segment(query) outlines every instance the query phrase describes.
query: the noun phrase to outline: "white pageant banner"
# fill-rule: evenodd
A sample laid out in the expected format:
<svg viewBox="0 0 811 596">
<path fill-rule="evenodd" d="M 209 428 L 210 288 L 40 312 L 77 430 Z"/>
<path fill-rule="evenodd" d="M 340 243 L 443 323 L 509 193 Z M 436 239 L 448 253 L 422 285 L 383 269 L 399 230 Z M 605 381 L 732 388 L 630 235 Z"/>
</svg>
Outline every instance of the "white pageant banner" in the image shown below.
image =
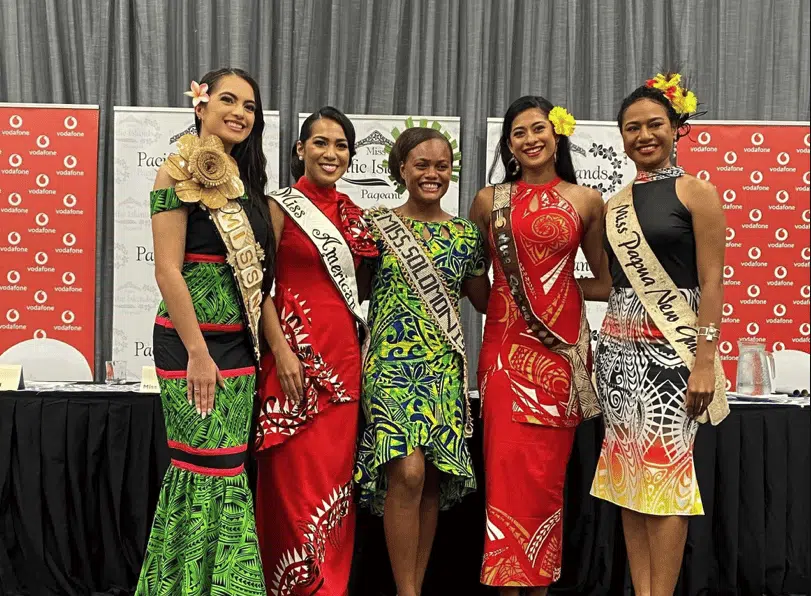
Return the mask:
<svg viewBox="0 0 811 596">
<path fill-rule="evenodd" d="M 380 205 L 388 207 L 394 207 L 404 203 L 408 195 L 407 191 L 390 177 L 388 170 L 388 155 L 396 139 L 403 130 L 413 127 L 426 127 L 438 130 L 447 137 L 454 151 L 454 169 L 451 183 L 448 191 L 441 201 L 443 209 L 453 215 L 459 215 L 459 174 L 461 166 L 461 154 L 459 146 L 460 132 L 460 119 L 455 117 L 368 115 L 347 115 L 352 122 L 356 132 L 356 154 L 347 172 L 336 185 L 339 191 L 346 194 L 360 207 L 365 209 Z M 299 113 L 299 127 L 309 115 Z"/>
<path fill-rule="evenodd" d="M 152 339 L 154 319 L 160 297 L 154 277 L 154 257 L 150 222 L 149 195 L 158 169 L 168 155 L 176 151 L 176 142 L 183 134 L 195 132 L 192 108 L 152 108 L 115 106 L 114 111 L 114 289 L 112 359 L 126 362 L 129 380 L 139 380 L 142 366 L 153 366 Z M 265 111 L 265 128 L 263 136 L 263 148 L 267 160 L 268 190 L 279 188 L 279 112 Z"/>
<path fill-rule="evenodd" d="M 634 178 L 636 171 L 635 165 L 625 156 L 621 135 L 615 122 L 593 121 L 578 121 L 575 132 L 570 139 L 572 157 L 578 183 L 599 190 L 602 194 L 603 200 L 607 201 Z M 487 156 L 486 171 L 488 176 L 501 133 L 503 118 L 487 118 Z M 588 302 L 587 312 L 594 342 L 602 323 L 606 308 L 605 302 Z M 576 278 L 593 277 L 582 250 L 578 250 L 575 266 L 575 274 Z M 499 163 L 493 175 L 493 181 L 500 181 L 504 174 L 503 166 Z"/>
</svg>

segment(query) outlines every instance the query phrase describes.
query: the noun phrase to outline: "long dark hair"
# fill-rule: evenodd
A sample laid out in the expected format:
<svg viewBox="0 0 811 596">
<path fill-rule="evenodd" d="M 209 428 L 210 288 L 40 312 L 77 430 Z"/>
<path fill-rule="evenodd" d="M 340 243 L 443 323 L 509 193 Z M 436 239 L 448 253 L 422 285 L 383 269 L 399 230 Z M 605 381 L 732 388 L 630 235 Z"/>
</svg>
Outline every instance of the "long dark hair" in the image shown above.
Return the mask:
<svg viewBox="0 0 811 596">
<path fill-rule="evenodd" d="M 392 177 L 400 184 L 405 185 L 405 181 L 402 177 L 400 170 L 401 164 L 405 162 L 410 152 L 416 147 L 424 142 L 435 139 L 443 141 L 447 145 L 449 153 L 451 169 L 453 166 L 453 149 L 449 140 L 439 131 L 432 128 L 417 127 L 413 127 L 405 130 L 400 134 L 393 146 L 389 156 L 388 163 L 389 171 Z"/>
<path fill-rule="evenodd" d="M 322 118 L 327 118 L 339 124 L 342 128 L 348 144 L 350 157 L 349 162 L 350 164 L 356 153 L 355 143 L 356 137 L 354 126 L 344 113 L 336 108 L 329 106 L 325 106 L 308 116 L 302 124 L 298 141 L 304 143 L 311 137 L 313 124 L 318 120 Z M 299 159 L 297 151 L 297 145 L 295 142 L 292 148 L 291 163 L 290 170 L 295 182 L 305 174 L 305 166 L 303 161 Z"/>
<path fill-rule="evenodd" d="M 224 76 L 233 75 L 237 76 L 249 83 L 253 90 L 256 109 L 254 113 L 254 125 L 248 137 L 243 141 L 233 146 L 230 154 L 237 162 L 241 179 L 253 208 L 257 209 L 267 223 L 270 237 L 270 246 L 275 248 L 275 242 L 265 191 L 268 181 L 266 170 L 267 160 L 263 150 L 262 140 L 265 124 L 261 96 L 258 84 L 252 76 L 242 69 L 229 67 L 208 72 L 200 79 L 200 84 L 207 83 L 209 88 L 209 93 L 213 93 L 219 80 Z M 201 130 L 201 121 L 195 113 L 195 125 L 198 136 Z M 268 270 L 273 271 L 273 255 L 268 255 L 269 262 L 267 266 Z"/>
<path fill-rule="evenodd" d="M 676 131 L 676 141 L 689 134 L 690 128 L 690 120 L 706 112 L 697 112 L 680 114 L 674 109 L 673 105 L 664 92 L 659 89 L 642 85 L 636 89 L 623 100 L 617 115 L 617 121 L 618 127 L 622 130 L 623 121 L 625 113 L 631 105 L 643 99 L 647 99 L 661 104 L 665 109 L 669 120 L 671 124 Z"/>
<path fill-rule="evenodd" d="M 488 174 L 488 180 L 492 184 L 517 181 L 520 177 L 520 172 L 512 172 L 509 166 L 509 162 L 512 155 L 509 149 L 509 140 L 513 122 L 518 115 L 526 110 L 535 108 L 539 109 L 547 116 L 554 106 L 550 101 L 543 97 L 526 95 L 516 99 L 509 107 L 503 119 L 502 131 L 493 161 Z M 555 166 L 555 171 L 558 177 L 572 184 L 577 184 L 574 166 L 572 161 L 568 136 L 560 135 L 558 139 Z M 493 180 L 499 160 L 502 164 L 506 173 L 503 180 Z"/>
</svg>

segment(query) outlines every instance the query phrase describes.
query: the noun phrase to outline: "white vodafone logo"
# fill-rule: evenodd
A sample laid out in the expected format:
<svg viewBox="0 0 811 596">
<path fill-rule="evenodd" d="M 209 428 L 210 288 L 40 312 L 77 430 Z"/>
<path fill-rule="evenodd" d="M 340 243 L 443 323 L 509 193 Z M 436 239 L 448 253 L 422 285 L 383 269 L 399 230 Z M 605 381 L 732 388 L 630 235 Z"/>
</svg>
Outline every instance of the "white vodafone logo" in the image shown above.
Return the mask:
<svg viewBox="0 0 811 596">
<path fill-rule="evenodd" d="M 22 199 L 20 194 L 18 193 L 11 193 L 8 197 L 8 202 L 12 207 L 16 207 L 20 205 L 22 203 Z"/>
<path fill-rule="evenodd" d="M 724 278 L 729 279 L 733 277 L 734 275 L 734 268 L 728 265 L 724 267 L 723 275 L 724 273 Z"/>
<path fill-rule="evenodd" d="M 78 123 L 77 119 L 73 116 L 69 116 L 64 119 L 64 125 L 66 129 L 71 130 L 75 129 L 77 127 Z"/>
<path fill-rule="evenodd" d="M 803 181 L 805 185 L 807 185 L 811 184 L 811 174 L 808 170 L 803 176 Z"/>
<path fill-rule="evenodd" d="M 18 271 L 14 270 L 10 270 L 7 275 L 7 280 L 10 284 L 14 285 L 18 283 L 20 281 L 21 277 Z"/>
<path fill-rule="evenodd" d="M 749 214 L 749 219 L 753 222 L 759 222 L 762 218 L 762 214 L 761 210 L 757 209 L 752 209 Z"/>
<path fill-rule="evenodd" d="M 724 154 L 724 159 L 726 163 L 731 165 L 737 162 L 737 154 L 733 151 L 729 151 Z"/>
<path fill-rule="evenodd" d="M 757 247 L 751 247 L 748 252 L 748 255 L 750 259 L 756 261 L 760 258 L 761 254 L 761 250 Z"/>
<path fill-rule="evenodd" d="M 706 146 L 707 145 L 711 142 L 711 135 L 709 132 L 703 131 L 699 133 L 697 139 L 699 144 Z"/>
<path fill-rule="evenodd" d="M 776 193 L 776 199 L 778 203 L 784 204 L 788 202 L 789 200 L 789 193 L 785 190 L 781 190 Z"/>
<path fill-rule="evenodd" d="M 783 166 L 787 165 L 790 161 L 790 155 L 786 152 L 780 152 L 777 156 L 777 163 Z"/>
<path fill-rule="evenodd" d="M 802 299 L 803 298 L 809 298 L 811 295 L 811 286 L 807 285 L 805 285 L 801 287 L 801 291 L 800 291 Z"/>
<path fill-rule="evenodd" d="M 20 243 L 21 239 L 21 237 L 19 233 L 15 232 L 10 232 L 7 237 L 7 239 L 10 245 L 15 246 Z"/>
<path fill-rule="evenodd" d="M 751 137 L 751 141 L 754 146 L 759 146 L 763 144 L 764 140 L 764 138 L 763 134 L 759 133 L 754 133 Z"/>
<path fill-rule="evenodd" d="M 774 307 L 773 311 L 776 317 L 781 317 L 785 315 L 787 310 L 784 304 L 776 304 Z"/>
<path fill-rule="evenodd" d="M 736 199 L 736 193 L 733 189 L 728 189 L 724 191 L 723 196 L 723 200 L 728 203 L 733 203 Z"/>
<path fill-rule="evenodd" d="M 48 336 L 47 335 L 45 331 L 41 329 L 37 329 L 34 333 L 33 337 L 36 339 L 44 339 Z"/>
<path fill-rule="evenodd" d="M 778 241 L 782 242 L 788 239 L 789 235 L 788 231 L 784 228 L 778 228 L 775 232 L 775 237 Z"/>
<path fill-rule="evenodd" d="M 35 260 L 38 265 L 44 265 L 48 262 L 48 258 L 47 253 L 40 251 L 41 252 L 37 252 L 35 256 Z"/>
<path fill-rule="evenodd" d="M 752 298 L 756 298 L 760 295 L 761 291 L 759 286 L 754 284 L 749 286 L 747 290 L 747 294 Z"/>
<path fill-rule="evenodd" d="M 730 379 L 726 379 L 725 387 L 727 391 L 730 391 L 732 387 L 732 383 Z"/>
<path fill-rule="evenodd" d="M 763 174 L 759 171 L 756 170 L 751 173 L 750 178 L 751 182 L 755 184 L 759 184 L 763 179 Z"/>
<path fill-rule="evenodd" d="M 807 247 L 804 247 L 801 252 L 801 258 L 806 261 L 807 261 L 811 260 L 811 248 Z"/>
<path fill-rule="evenodd" d="M 807 223 L 811 223 L 811 210 L 804 210 L 802 214 L 802 218 L 803 222 Z"/>
<path fill-rule="evenodd" d="M 759 325 L 756 323 L 752 322 L 747 325 L 746 329 L 747 333 L 751 336 L 756 336 L 759 332 Z"/>
<path fill-rule="evenodd" d="M 14 323 L 18 321 L 20 317 L 19 312 L 15 309 L 9 309 L 6 314 L 6 318 L 9 323 Z"/>
<path fill-rule="evenodd" d="M 810 333 L 811 335 L 811 325 L 808 324 L 810 323 L 802 323 L 799 328 L 801 335 L 805 336 L 809 336 Z"/>
<path fill-rule="evenodd" d="M 804 143 L 806 147 L 807 147 L 811 146 L 811 135 L 807 134 L 804 137 Z"/>
<path fill-rule="evenodd" d="M 76 238 L 74 234 L 70 233 L 65 233 L 67 234 L 64 234 L 62 239 L 65 246 L 69 247 L 73 246 L 76 242 Z"/>
<path fill-rule="evenodd" d="M 722 312 L 723 316 L 729 317 L 730 316 L 734 313 L 734 310 L 733 306 L 729 303 L 724 303 L 724 304 L 722 308 Z"/>
<path fill-rule="evenodd" d="M 50 142 L 49 137 L 46 135 L 41 135 L 37 137 L 36 143 L 38 147 L 42 149 L 46 149 L 49 146 Z"/>
<path fill-rule="evenodd" d="M 10 154 L 8 162 L 11 167 L 17 168 L 22 165 L 23 161 L 22 157 L 18 154 Z"/>
<path fill-rule="evenodd" d="M 14 129 L 19 129 L 23 124 L 23 120 L 21 116 L 14 114 L 16 115 L 12 115 L 9 119 L 9 125 Z"/>
<path fill-rule="evenodd" d="M 705 181 L 709 181 L 710 180 L 710 176 L 709 172 L 705 170 L 702 170 L 697 173 L 696 177 L 701 180 Z"/>
<path fill-rule="evenodd" d="M 783 351 L 785 348 L 785 346 L 783 342 L 774 342 L 772 346 L 772 351 L 775 352 Z"/>
<path fill-rule="evenodd" d="M 44 213 L 38 213 L 36 217 L 35 218 L 36 224 L 40 227 L 44 227 L 48 225 L 49 221 L 49 217 Z"/>
<path fill-rule="evenodd" d="M 74 284 L 75 282 L 75 275 L 71 272 L 65 272 L 62 277 L 62 281 L 66 286 L 70 286 Z"/>
<path fill-rule="evenodd" d="M 66 194 L 63 199 L 63 205 L 66 207 L 70 208 L 74 207 L 77 203 L 77 198 L 72 194 Z"/>
<path fill-rule="evenodd" d="M 734 229 L 730 227 L 726 227 L 726 241 L 730 241 L 734 240 L 736 234 Z"/>
<path fill-rule="evenodd" d="M 38 304 L 42 304 L 46 302 L 47 302 L 48 297 L 47 293 L 43 290 L 37 290 L 34 295 L 34 299 Z"/>
<path fill-rule="evenodd" d="M 784 266 L 779 266 L 775 268 L 774 273 L 775 277 L 780 280 L 784 279 L 787 275 L 787 270 Z"/>
<path fill-rule="evenodd" d="M 77 160 L 75 156 L 71 155 L 67 155 L 64 159 L 63 161 L 64 165 L 66 168 L 71 169 L 75 168 L 77 164 Z"/>
<path fill-rule="evenodd" d="M 39 187 L 43 188 L 48 186 L 50 181 L 49 177 L 45 174 L 39 174 L 36 178 L 36 183 Z"/>
<path fill-rule="evenodd" d="M 732 350 L 732 346 L 731 342 L 727 341 L 723 341 L 719 343 L 718 347 L 720 352 L 724 354 L 729 354 Z"/>
<path fill-rule="evenodd" d="M 75 316 L 73 312 L 69 310 L 67 310 L 62 313 L 61 318 L 64 324 L 71 324 L 75 320 Z"/>
</svg>

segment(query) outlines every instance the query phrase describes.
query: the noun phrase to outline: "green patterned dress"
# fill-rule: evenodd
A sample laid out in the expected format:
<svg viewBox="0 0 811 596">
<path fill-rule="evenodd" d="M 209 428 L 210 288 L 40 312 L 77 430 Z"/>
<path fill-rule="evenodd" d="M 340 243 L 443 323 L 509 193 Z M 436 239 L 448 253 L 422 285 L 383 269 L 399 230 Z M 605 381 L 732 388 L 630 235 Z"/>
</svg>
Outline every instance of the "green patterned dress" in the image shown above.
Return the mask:
<svg viewBox="0 0 811 596">
<path fill-rule="evenodd" d="M 442 473 L 440 507 L 445 510 L 476 488 L 475 476 L 464 435 L 465 402 L 462 359 L 453 349 L 426 309 L 417 292 L 411 288 L 395 256 L 380 239 L 378 230 L 369 222 L 381 255 L 371 262 L 374 273 L 369 318 L 371 341 L 363 372 L 362 402 L 367 423 L 362 435 L 355 475 L 360 491 L 361 503 L 382 515 L 387 487 L 385 463 L 409 455 L 418 447 L 422 448 L 428 461 Z M 485 261 L 481 237 L 476 226 L 466 219 L 458 218 L 442 222 L 425 222 L 401 217 L 431 256 L 435 268 L 440 272 L 450 296 L 458 303 L 465 279 L 485 274 Z"/>
<path fill-rule="evenodd" d="M 206 211 L 197 205 L 182 204 L 171 188 L 151 192 L 151 214 L 186 207 L 189 211 L 183 273 L 208 350 L 223 376 L 226 389 L 216 388 L 214 409 L 203 419 L 186 399 L 187 353 L 171 321 L 164 303 L 160 302 L 154 328 L 153 351 L 158 374 L 171 462 L 162 483 L 153 524 L 136 592 L 137 596 L 262 596 L 266 594 L 255 526 L 253 500 L 244 469 L 256 386 L 256 363 L 243 309 L 230 265 L 226 263 L 224 245 Z M 242 204 L 248 214 L 257 240 L 272 255 L 267 222 L 243 197 Z"/>
</svg>

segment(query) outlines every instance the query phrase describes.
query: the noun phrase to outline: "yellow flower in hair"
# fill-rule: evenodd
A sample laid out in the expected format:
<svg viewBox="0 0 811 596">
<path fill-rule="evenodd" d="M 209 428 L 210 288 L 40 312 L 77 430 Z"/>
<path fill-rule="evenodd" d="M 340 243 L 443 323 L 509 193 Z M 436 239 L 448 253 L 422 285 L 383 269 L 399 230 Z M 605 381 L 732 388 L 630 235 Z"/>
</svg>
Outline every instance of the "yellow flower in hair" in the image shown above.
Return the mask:
<svg viewBox="0 0 811 596">
<path fill-rule="evenodd" d="M 679 114 L 689 114 L 697 111 L 697 99 L 694 93 L 686 89 L 680 85 L 681 79 L 681 75 L 676 73 L 665 75 L 658 73 L 655 77 L 646 81 L 646 86 L 660 90 L 667 97 L 674 109 Z"/>
<path fill-rule="evenodd" d="M 575 118 L 564 108 L 560 106 L 555 106 L 549 113 L 548 117 L 549 121 L 553 124 L 554 130 L 558 135 L 567 136 L 571 136 L 574 132 L 576 124 Z"/>
</svg>

